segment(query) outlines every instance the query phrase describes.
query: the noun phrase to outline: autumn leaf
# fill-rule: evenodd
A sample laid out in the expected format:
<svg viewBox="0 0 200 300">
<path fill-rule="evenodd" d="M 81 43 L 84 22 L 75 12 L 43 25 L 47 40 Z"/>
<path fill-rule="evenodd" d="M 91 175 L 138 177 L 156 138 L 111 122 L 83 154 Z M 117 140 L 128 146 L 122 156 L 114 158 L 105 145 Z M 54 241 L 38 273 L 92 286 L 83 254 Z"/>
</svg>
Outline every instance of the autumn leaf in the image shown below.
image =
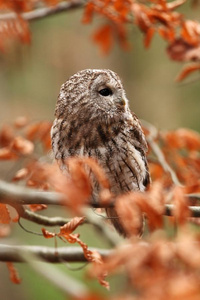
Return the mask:
<svg viewBox="0 0 200 300">
<path fill-rule="evenodd" d="M 174 207 L 173 214 L 180 225 L 185 224 L 187 220 L 191 215 L 191 213 L 188 206 L 188 201 L 186 197 L 185 196 L 184 189 L 181 187 L 176 186 L 173 191 L 173 199 Z"/>
<path fill-rule="evenodd" d="M 48 231 L 44 228 L 41 229 L 44 237 L 48 239 L 48 238 L 52 238 L 56 236 L 56 234 L 54 233 L 52 233 Z"/>
<path fill-rule="evenodd" d="M 192 73 L 196 71 L 199 71 L 200 69 L 200 65 L 198 64 L 192 64 L 190 65 L 189 65 L 184 68 L 183 69 L 180 74 L 176 77 L 176 81 L 178 82 L 183 80 Z"/>
<path fill-rule="evenodd" d="M 6 264 L 10 274 L 10 279 L 13 283 L 18 284 L 22 283 L 21 282 L 21 279 L 20 279 L 17 271 L 12 262 L 7 262 Z"/>
<path fill-rule="evenodd" d="M 172 60 L 179 61 L 198 61 L 200 58 L 199 49 L 200 51 L 200 42 L 196 45 L 195 46 L 189 43 L 182 38 L 177 38 L 173 40 L 171 42 L 171 39 L 169 45 L 167 48 L 167 53 Z M 195 65 L 193 66 L 199 66 L 197 65 L 199 64 Z"/>
<path fill-rule="evenodd" d="M 16 118 L 14 122 L 14 126 L 19 129 L 23 128 L 24 127 L 28 124 L 28 118 L 24 116 L 20 116 Z"/>
<path fill-rule="evenodd" d="M 12 141 L 14 138 L 14 132 L 13 128 L 9 125 L 3 125 L 0 131 L 0 145 L 1 147 L 5 147 L 9 146 Z"/>
<path fill-rule="evenodd" d="M 47 205 L 43 204 L 32 204 L 27 206 L 31 209 L 30 210 L 34 212 L 43 210 L 47 208 Z"/>
<path fill-rule="evenodd" d="M 60 233 L 58 233 L 62 236 L 68 235 L 72 233 L 78 226 L 84 223 L 85 219 L 85 217 L 74 217 L 71 221 L 65 224 L 64 226 L 60 227 Z"/>
<path fill-rule="evenodd" d="M 15 181 L 22 180 L 26 178 L 27 178 L 28 174 L 29 176 L 29 170 L 27 168 L 23 168 L 19 170 L 18 170 L 12 180 Z"/>
<path fill-rule="evenodd" d="M 144 40 L 144 44 L 147 49 L 149 47 L 153 37 L 155 33 L 155 29 L 153 27 L 151 28 L 150 28 L 146 31 Z"/>
<path fill-rule="evenodd" d="M 1 224 L 0 225 L 0 235 L 1 239 L 3 236 L 4 238 L 8 236 L 9 234 L 10 236 L 11 231 L 11 227 L 9 225 Z"/>
<path fill-rule="evenodd" d="M 20 136 L 18 136 L 13 139 L 13 140 L 10 147 L 12 151 L 20 155 L 28 155 L 32 153 L 34 149 L 34 144 L 31 142 Z"/>
<path fill-rule="evenodd" d="M 18 159 L 18 155 L 12 151 L 11 151 L 10 147 L 3 147 L 5 148 L 0 148 L 0 160 L 5 160 Z"/>
<path fill-rule="evenodd" d="M 113 30 L 111 25 L 107 24 L 98 29 L 93 36 L 93 40 L 99 45 L 101 49 L 103 54 L 108 54 L 110 51 L 114 41 L 113 36 Z"/>
<path fill-rule="evenodd" d="M 10 220 L 10 216 L 7 208 L 5 204 L 0 203 L 0 223 L 5 224 L 9 224 L 11 219 Z"/>
</svg>

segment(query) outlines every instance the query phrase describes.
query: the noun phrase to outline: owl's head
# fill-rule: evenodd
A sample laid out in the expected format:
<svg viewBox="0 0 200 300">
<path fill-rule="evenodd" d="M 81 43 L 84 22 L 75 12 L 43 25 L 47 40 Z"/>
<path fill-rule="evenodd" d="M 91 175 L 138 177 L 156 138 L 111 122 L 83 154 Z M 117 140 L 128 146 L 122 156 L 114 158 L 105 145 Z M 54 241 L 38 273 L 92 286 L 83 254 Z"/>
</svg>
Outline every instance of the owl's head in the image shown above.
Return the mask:
<svg viewBox="0 0 200 300">
<path fill-rule="evenodd" d="M 102 113 L 109 116 L 125 113 L 128 109 L 128 103 L 122 83 L 118 75 L 114 72 L 110 70 L 102 69 L 87 69 L 79 72 L 70 77 L 61 87 L 60 92 L 57 103 L 56 110 L 56 116 L 61 118 L 70 114 L 76 114 L 76 116 L 82 118 L 86 113 L 90 115 L 88 116 L 91 118 L 95 117 Z"/>
</svg>

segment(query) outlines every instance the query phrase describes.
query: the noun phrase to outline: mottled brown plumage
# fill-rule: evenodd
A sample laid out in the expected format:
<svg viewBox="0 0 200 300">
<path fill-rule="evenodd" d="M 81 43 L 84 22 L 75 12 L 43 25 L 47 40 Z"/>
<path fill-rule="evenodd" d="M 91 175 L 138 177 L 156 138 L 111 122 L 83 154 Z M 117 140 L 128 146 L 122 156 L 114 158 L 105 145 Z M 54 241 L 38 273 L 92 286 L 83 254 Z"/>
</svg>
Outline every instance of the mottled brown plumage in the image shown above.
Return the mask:
<svg viewBox="0 0 200 300">
<path fill-rule="evenodd" d="M 61 87 L 55 110 L 55 119 L 51 133 L 53 151 L 56 159 L 60 161 L 63 168 L 66 158 L 73 156 L 87 156 L 96 158 L 105 171 L 110 182 L 112 193 L 117 195 L 131 191 L 136 190 L 144 191 L 146 186 L 149 182 L 149 175 L 146 157 L 147 145 L 144 135 L 137 117 L 130 112 L 125 92 L 120 79 L 117 74 L 109 70 L 102 70 L 88 69 L 79 72 L 69 78 Z M 117 231 L 122 235 L 127 236 L 114 208 L 108 208 L 106 211 Z M 97 202 L 98 189 L 98 185 L 93 183 L 93 197 Z"/>
</svg>

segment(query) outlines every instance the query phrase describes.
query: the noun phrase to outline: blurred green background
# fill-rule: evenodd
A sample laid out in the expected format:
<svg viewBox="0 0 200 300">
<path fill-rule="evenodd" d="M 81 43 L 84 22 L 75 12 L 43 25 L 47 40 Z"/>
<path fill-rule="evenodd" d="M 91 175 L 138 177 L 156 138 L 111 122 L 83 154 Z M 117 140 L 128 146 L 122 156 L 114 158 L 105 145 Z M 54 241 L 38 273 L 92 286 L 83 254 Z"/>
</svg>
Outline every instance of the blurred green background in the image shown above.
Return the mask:
<svg viewBox="0 0 200 300">
<path fill-rule="evenodd" d="M 176 84 L 174 80 L 183 65 L 169 60 L 165 52 L 166 43 L 156 36 L 153 40 L 151 47 L 147 51 L 143 46 L 142 34 L 134 27 L 129 27 L 129 36 L 132 47 L 130 52 L 125 52 L 116 45 L 108 56 L 103 56 L 99 48 L 91 41 L 91 36 L 97 26 L 103 22 L 99 18 L 91 25 L 81 25 L 82 10 L 77 10 L 44 19 L 31 24 L 32 38 L 31 46 L 20 45 L 16 43 L 0 56 L 0 99 L 1 103 L 0 116 L 0 123 L 11 123 L 17 116 L 26 115 L 31 120 L 53 120 L 55 104 L 60 86 L 70 76 L 79 70 L 87 68 L 109 68 L 117 72 L 122 79 L 129 99 L 131 108 L 139 117 L 152 123 L 162 130 L 173 129 L 180 127 L 188 127 L 196 130 L 200 129 L 199 115 L 200 105 L 199 97 L 200 91 L 199 78 L 189 84 Z M 41 278 L 25 264 L 17 265 L 22 279 L 22 284 L 18 286 L 10 283 L 6 267 L 1 262 L 0 267 L 0 287 L 2 299 L 29 300 L 41 299 L 56 300 L 68 299 L 47 281 Z M 16 225 L 9 240 L 16 243 L 54 246 L 54 241 L 28 234 Z M 86 227 L 82 231 L 81 238 L 91 246 L 107 247 L 104 241 Z M 123 284 L 123 278 L 117 277 L 111 284 L 111 290 L 116 290 L 116 286 L 120 289 L 120 283 Z M 25 227 L 33 230 L 40 231 L 40 227 L 24 221 Z M 67 271 L 72 275 L 80 279 L 84 278 L 83 272 L 75 272 Z M 98 289 L 105 293 L 102 288 L 92 282 L 94 289 Z M 58 215 L 62 212 L 58 210 L 51 213 Z M 68 269 L 64 266 L 59 266 L 63 271 Z M 197 78 L 197 74 L 188 79 Z M 2 243 L 7 243 L 7 240 L 1 240 Z M 5 177 L 2 173 L 1 177 Z"/>
</svg>

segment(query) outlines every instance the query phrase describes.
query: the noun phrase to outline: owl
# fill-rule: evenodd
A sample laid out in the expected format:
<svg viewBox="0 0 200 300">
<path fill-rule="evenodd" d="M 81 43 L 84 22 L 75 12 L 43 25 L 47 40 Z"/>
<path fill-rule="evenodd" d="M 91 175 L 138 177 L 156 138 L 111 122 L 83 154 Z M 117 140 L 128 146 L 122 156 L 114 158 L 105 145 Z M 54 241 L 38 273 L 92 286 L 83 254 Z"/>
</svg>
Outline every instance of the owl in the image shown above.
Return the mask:
<svg viewBox="0 0 200 300">
<path fill-rule="evenodd" d="M 123 193 L 127 193 L 131 191 L 144 191 L 150 180 L 146 157 L 147 145 L 144 134 L 138 119 L 135 114 L 131 113 L 126 95 L 121 81 L 119 77 L 115 72 L 105 69 L 87 69 L 79 72 L 70 77 L 61 87 L 56 106 L 55 113 L 55 118 L 51 132 L 52 146 L 53 152 L 60 165 L 64 168 L 66 159 L 73 156 L 90 157 L 95 158 L 104 170 L 110 183 L 112 193 L 117 196 Z M 121 235 L 126 236 L 127 234 L 114 207 L 105 209 L 107 214 L 116 229 Z M 93 181 L 93 191 L 92 196 L 95 201 L 98 194 L 98 184 Z"/>
</svg>

